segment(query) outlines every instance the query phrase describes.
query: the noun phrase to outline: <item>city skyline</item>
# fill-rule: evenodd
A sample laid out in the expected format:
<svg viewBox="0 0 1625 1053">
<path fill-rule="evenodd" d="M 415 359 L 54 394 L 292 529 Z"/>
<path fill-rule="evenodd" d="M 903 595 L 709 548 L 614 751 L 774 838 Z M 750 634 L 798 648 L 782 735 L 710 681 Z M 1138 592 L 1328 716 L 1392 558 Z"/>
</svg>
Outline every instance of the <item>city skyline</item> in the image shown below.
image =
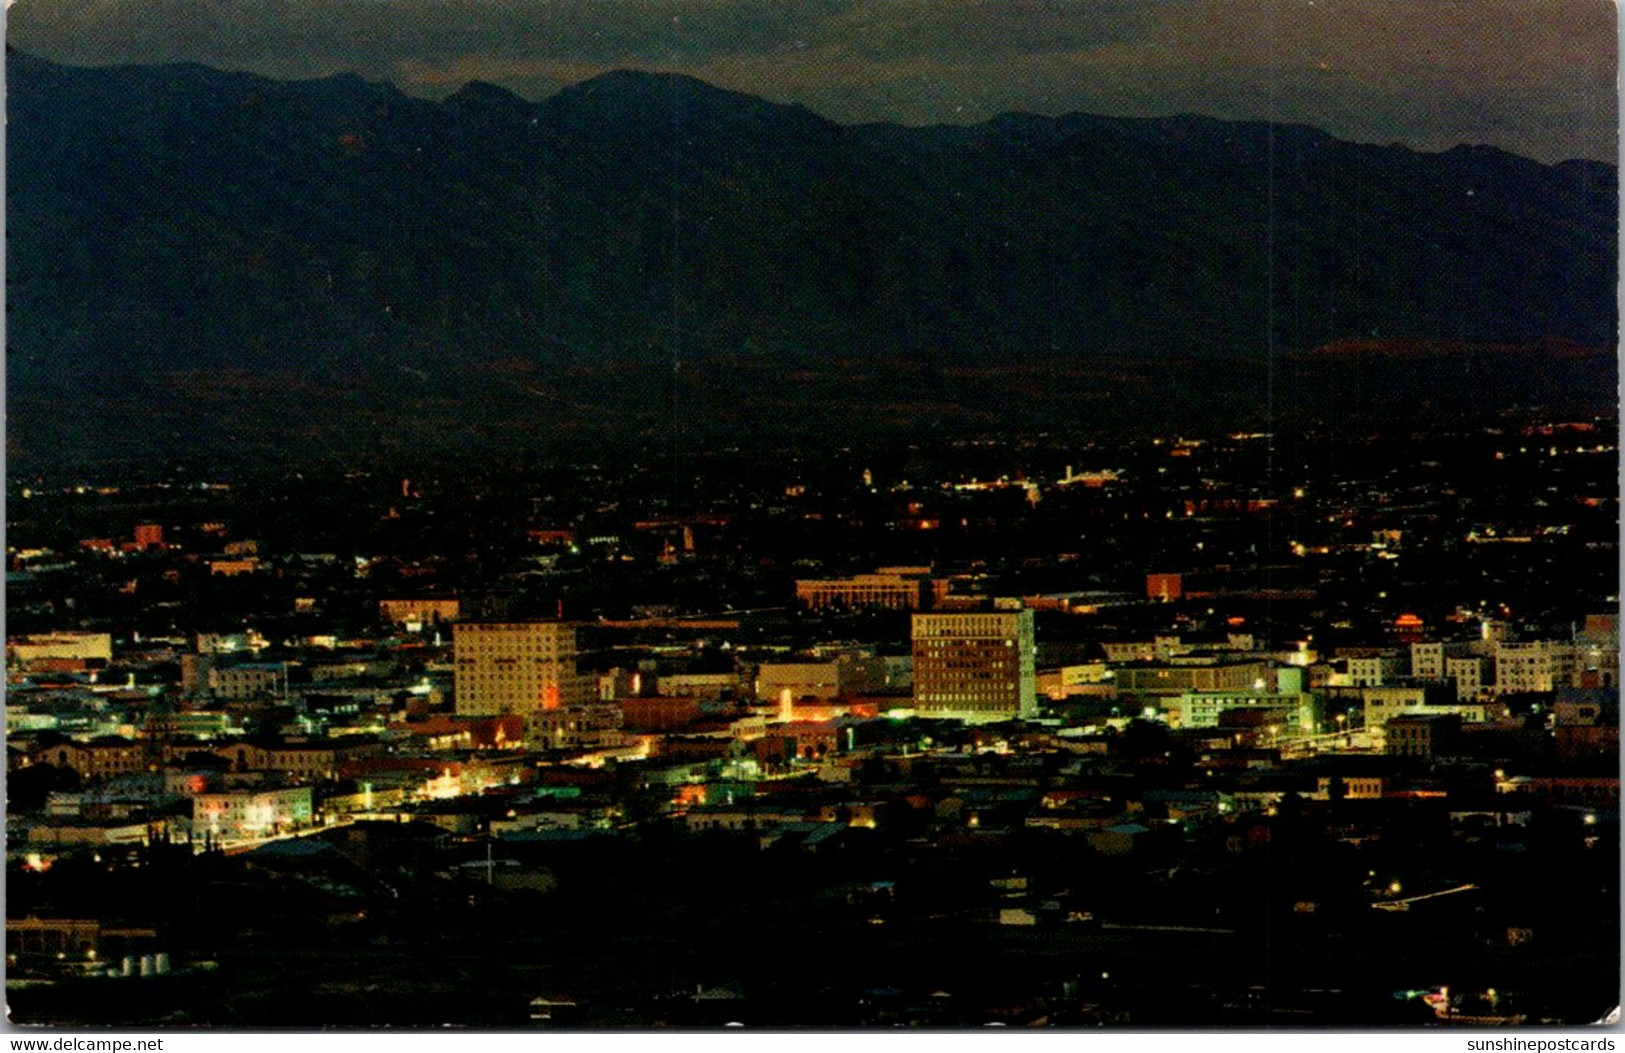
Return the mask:
<svg viewBox="0 0 1625 1053">
<path fill-rule="evenodd" d="M 1617 1024 L 1620 988 L 1617 8 L 1601 1 L 1164 0 L 528 2 L 524 0 L 22 0 L 9 6 L 7 55 L 6 996 L 13 1025 L 172 1031 L 421 1029 L 423 1033 L 764 1029 L 1406 1030 L 1415 1035 Z"/>
<path fill-rule="evenodd" d="M 1447 1029 L 1586 1025 L 1608 1016 L 1619 994 L 1617 432 L 1615 421 L 1505 414 L 1494 423 L 1356 437 L 1340 432 L 989 441 L 762 458 L 714 451 L 703 467 L 617 455 L 597 463 L 322 469 L 298 461 L 257 473 L 28 476 L 8 488 L 8 992 L 14 1022 L 76 1027 L 605 1029 L 754 1027 Z"/>
</svg>

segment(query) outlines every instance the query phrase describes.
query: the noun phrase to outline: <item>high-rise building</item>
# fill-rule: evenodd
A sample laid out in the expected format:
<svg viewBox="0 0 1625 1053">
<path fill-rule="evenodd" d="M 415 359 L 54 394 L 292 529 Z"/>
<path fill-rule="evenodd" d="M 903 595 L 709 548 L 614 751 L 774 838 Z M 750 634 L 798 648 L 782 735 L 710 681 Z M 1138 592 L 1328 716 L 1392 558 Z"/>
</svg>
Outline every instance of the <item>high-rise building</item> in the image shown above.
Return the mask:
<svg viewBox="0 0 1625 1053">
<path fill-rule="evenodd" d="M 473 622 L 456 624 L 454 636 L 455 670 L 455 710 L 459 715 L 480 716 L 522 714 L 583 704 L 592 698 L 588 679 L 578 675 L 576 667 L 576 627 L 566 622 Z"/>
<path fill-rule="evenodd" d="M 1178 573 L 1153 573 L 1146 576 L 1146 592 L 1148 599 L 1164 602 L 1177 601 L 1183 597 L 1183 575 Z"/>
<path fill-rule="evenodd" d="M 984 722 L 1036 715 L 1036 681 L 1033 612 L 1024 609 L 913 615 L 913 685 L 915 709 L 920 715 Z"/>
</svg>

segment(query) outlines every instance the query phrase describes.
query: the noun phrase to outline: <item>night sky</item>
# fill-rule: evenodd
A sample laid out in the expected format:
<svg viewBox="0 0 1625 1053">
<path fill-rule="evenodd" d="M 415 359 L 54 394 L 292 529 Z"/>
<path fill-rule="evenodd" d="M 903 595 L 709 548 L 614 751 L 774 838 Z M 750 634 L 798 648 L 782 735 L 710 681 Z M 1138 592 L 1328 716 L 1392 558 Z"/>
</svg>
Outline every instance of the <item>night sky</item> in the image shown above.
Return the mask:
<svg viewBox="0 0 1625 1053">
<path fill-rule="evenodd" d="M 1549 162 L 1578 157 L 1616 161 L 1618 6 L 1609 0 L 963 0 L 257 0 L 17 0 L 8 12 L 11 45 L 56 61 L 90 65 L 187 61 L 281 77 L 310 77 L 351 70 L 419 95 L 444 96 L 472 78 L 492 81 L 533 99 L 610 68 L 669 69 L 780 102 L 797 102 L 837 121 L 974 122 L 1011 109 L 1052 115 L 1075 110 L 1135 116 L 1191 112 L 1236 119 L 1273 119 L 1314 124 L 1344 138 L 1438 150 L 1462 142 L 1492 144 Z"/>
</svg>

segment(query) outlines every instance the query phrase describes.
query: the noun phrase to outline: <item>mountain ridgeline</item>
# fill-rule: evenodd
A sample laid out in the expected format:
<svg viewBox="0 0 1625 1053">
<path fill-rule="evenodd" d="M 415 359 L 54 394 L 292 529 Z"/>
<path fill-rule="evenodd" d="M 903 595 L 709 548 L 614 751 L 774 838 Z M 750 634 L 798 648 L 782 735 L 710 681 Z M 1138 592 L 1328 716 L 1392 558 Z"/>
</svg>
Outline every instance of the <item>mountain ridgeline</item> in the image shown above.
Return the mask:
<svg viewBox="0 0 1625 1053">
<path fill-rule="evenodd" d="M 1343 142 L 1308 127 L 1209 120 L 1007 115 L 970 127 L 849 126 L 675 75 L 616 71 L 533 103 L 479 82 L 438 103 L 351 76 L 290 83 L 187 65 L 74 69 L 8 51 L 8 364 L 12 452 L 132 441 L 119 413 L 147 414 L 144 434 L 188 441 L 196 419 L 226 405 L 236 426 L 316 436 L 327 419 L 375 433 L 402 407 L 452 437 L 508 419 L 523 431 L 590 429 L 609 416 L 647 430 L 772 427 L 789 401 L 901 427 L 1068 412 L 1212 398 L 1211 378 L 1244 396 L 1291 402 L 1279 368 L 1339 340 L 1480 343 L 1611 364 L 1616 330 L 1616 169 L 1594 161 L 1544 165 L 1488 147 L 1462 147 L 1436 154 Z M 57 420 L 62 398 L 101 399 L 100 424 Z M 1562 383 L 1608 383 L 1584 369 Z"/>
</svg>

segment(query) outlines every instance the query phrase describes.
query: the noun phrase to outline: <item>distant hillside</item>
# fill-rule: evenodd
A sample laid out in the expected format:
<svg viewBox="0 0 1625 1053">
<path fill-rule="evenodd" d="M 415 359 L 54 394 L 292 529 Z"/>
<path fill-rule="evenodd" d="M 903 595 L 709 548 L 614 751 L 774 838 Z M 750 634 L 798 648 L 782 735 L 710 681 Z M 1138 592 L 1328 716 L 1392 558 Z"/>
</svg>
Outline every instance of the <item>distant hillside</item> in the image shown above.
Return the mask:
<svg viewBox="0 0 1625 1053">
<path fill-rule="evenodd" d="M 1551 359 L 1582 360 L 1594 357 L 1605 350 L 1559 339 L 1551 339 L 1526 343 L 1478 343 L 1446 339 L 1372 339 L 1337 340 L 1312 349 L 1309 354 L 1315 360 L 1364 358 L 1371 359 L 1415 359 L 1433 356 L 1461 357 L 1476 356 L 1509 356 L 1538 360 Z"/>
<path fill-rule="evenodd" d="M 1213 395 L 1166 381 L 1212 381 L 1254 396 L 1276 381 L 1275 359 L 1338 341 L 1437 338 L 1464 343 L 1526 344 L 1551 338 L 1608 350 L 1615 340 L 1616 170 L 1590 161 L 1549 166 L 1479 146 L 1433 154 L 1341 142 L 1310 128 L 1207 120 L 1005 116 L 974 127 L 837 126 L 814 115 L 670 75 L 611 72 L 536 104 L 478 83 L 437 104 L 350 76 L 288 83 L 188 66 L 73 69 L 8 51 L 8 359 L 12 454 L 186 440 L 212 406 L 225 406 L 213 435 L 240 426 L 268 438 L 350 434 L 368 413 L 383 432 L 403 407 L 434 405 L 435 442 L 500 420 L 530 432 L 636 428 L 780 427 L 783 378 L 799 371 L 812 395 L 866 363 L 889 372 L 868 381 L 902 427 L 950 422 L 981 397 L 1022 403 L 978 408 L 1029 422 L 1124 372 L 1150 374 L 1158 401 Z M 954 391 L 931 371 L 962 361 L 975 370 L 1009 364 L 1072 386 Z M 57 419 L 63 400 L 99 399 L 106 412 L 78 422 Z M 139 406 L 146 435 L 117 423 Z"/>
</svg>

